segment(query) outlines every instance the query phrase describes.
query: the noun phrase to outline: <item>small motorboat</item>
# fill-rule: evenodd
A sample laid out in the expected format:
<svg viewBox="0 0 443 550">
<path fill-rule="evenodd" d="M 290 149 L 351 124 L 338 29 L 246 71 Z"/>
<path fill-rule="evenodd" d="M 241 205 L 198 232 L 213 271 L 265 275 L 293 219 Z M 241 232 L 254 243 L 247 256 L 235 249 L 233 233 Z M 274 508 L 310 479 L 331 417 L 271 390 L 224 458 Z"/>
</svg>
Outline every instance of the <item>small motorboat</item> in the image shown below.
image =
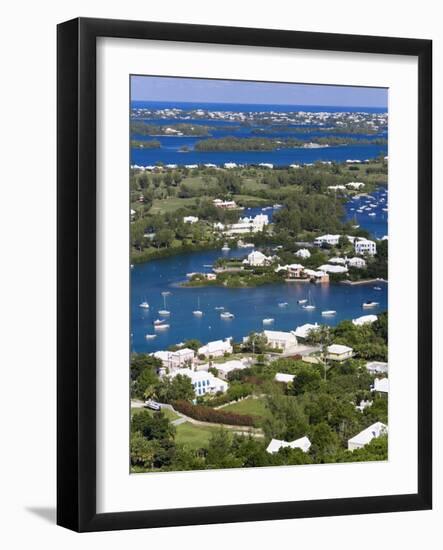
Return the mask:
<svg viewBox="0 0 443 550">
<path fill-rule="evenodd" d="M 381 291 L 382 289 L 382 288 L 378 286 L 376 286 L 372 288 L 374 289 L 372 290 Z"/>
<path fill-rule="evenodd" d="M 326 311 L 322 311 L 321 314 L 323 316 L 332 316 L 336 315 L 336 311 L 334 310 L 324 310 Z"/>
<path fill-rule="evenodd" d="M 262 320 L 263 324 L 270 324 L 274 323 L 274 319 L 272 318 L 266 318 Z"/>
<path fill-rule="evenodd" d="M 217 306 L 213 309 L 218 310 L 224 310 L 224 306 Z"/>
<path fill-rule="evenodd" d="M 163 324 L 155 325 L 154 328 L 156 330 L 164 330 L 169 329 L 170 325 L 165 323 L 161 323 Z"/>
<path fill-rule="evenodd" d="M 160 325 L 166 322 L 164 321 L 166 320 L 161 319 L 157 319 L 153 321 L 153 324 L 156 325 Z"/>
<path fill-rule="evenodd" d="M 155 334 L 146 334 L 145 337 L 147 340 L 154 339 L 158 336 Z"/>
<path fill-rule="evenodd" d="M 380 304 L 379 303 L 374 301 L 365 301 L 367 302 L 363 302 L 362 307 L 365 308 L 371 308 L 375 307 Z"/>
<path fill-rule="evenodd" d="M 303 304 L 307 303 L 308 300 L 306 299 L 301 299 L 296 302 L 299 304 Z"/>
<path fill-rule="evenodd" d="M 278 306 L 284 308 L 282 307 L 286 307 L 288 306 L 288 302 L 280 302 L 278 305 Z"/>
<path fill-rule="evenodd" d="M 140 308 L 145 309 L 149 309 L 149 307 L 150 307 L 148 302 L 146 301 L 144 301 L 139 304 L 139 306 Z"/>
<path fill-rule="evenodd" d="M 232 319 L 235 317 L 234 314 L 233 314 L 229 312 L 224 312 L 220 314 L 220 318 L 223 319 L 227 320 Z"/>
<path fill-rule="evenodd" d="M 229 251 L 230 249 L 230 248 L 227 243 L 224 243 L 223 247 L 220 249 L 223 251 Z"/>
</svg>

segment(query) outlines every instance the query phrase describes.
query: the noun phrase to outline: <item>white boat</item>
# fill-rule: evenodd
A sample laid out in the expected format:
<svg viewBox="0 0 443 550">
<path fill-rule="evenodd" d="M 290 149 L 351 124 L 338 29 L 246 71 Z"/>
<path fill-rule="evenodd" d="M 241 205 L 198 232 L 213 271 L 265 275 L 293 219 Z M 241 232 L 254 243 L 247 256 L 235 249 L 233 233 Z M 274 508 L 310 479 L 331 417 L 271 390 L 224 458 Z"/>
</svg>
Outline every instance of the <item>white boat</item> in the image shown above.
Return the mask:
<svg viewBox="0 0 443 550">
<path fill-rule="evenodd" d="M 155 334 L 146 334 L 145 337 L 147 340 L 156 338 L 158 336 Z"/>
<path fill-rule="evenodd" d="M 302 306 L 303 309 L 308 310 L 312 310 L 316 308 L 316 307 L 312 302 L 311 295 L 309 291 L 308 297 L 307 304 Z"/>
<path fill-rule="evenodd" d="M 371 308 L 375 307 L 380 304 L 379 303 L 374 301 L 367 301 L 362 303 L 362 308 Z"/>
<path fill-rule="evenodd" d="M 227 243 L 224 243 L 223 247 L 220 249 L 223 251 L 229 251 L 230 249 L 230 248 Z"/>
<path fill-rule="evenodd" d="M 159 310 L 158 313 L 163 316 L 168 316 L 170 315 L 170 311 L 166 309 L 166 293 L 162 293 L 163 297 L 164 307 L 164 309 Z"/>
<path fill-rule="evenodd" d="M 382 288 L 378 286 L 374 286 L 373 289 L 377 291 L 381 291 L 382 289 Z"/>
<path fill-rule="evenodd" d="M 224 310 L 224 306 L 217 306 L 213 309 L 218 310 Z"/>
<path fill-rule="evenodd" d="M 150 307 L 148 302 L 144 301 L 139 304 L 139 305 L 140 308 L 145 309 L 149 309 L 149 307 Z"/>
<path fill-rule="evenodd" d="M 193 315 L 197 317 L 201 317 L 203 315 L 203 311 L 200 310 L 200 298 L 198 298 L 198 305 L 197 309 L 193 311 Z"/>
<path fill-rule="evenodd" d="M 169 291 L 164 291 L 160 294 L 162 294 L 162 296 L 166 296 L 171 294 L 171 292 Z"/>
<path fill-rule="evenodd" d="M 303 304 L 307 303 L 308 300 L 306 299 L 301 299 L 296 302 L 299 304 Z"/>
<path fill-rule="evenodd" d="M 154 320 L 153 324 L 156 325 L 160 325 L 165 323 L 165 320 L 161 319 L 158 319 Z"/>
<path fill-rule="evenodd" d="M 270 324 L 274 323 L 274 319 L 272 318 L 266 318 L 262 320 L 263 324 Z"/>
<path fill-rule="evenodd" d="M 233 314 L 229 312 L 224 312 L 220 314 L 220 318 L 223 319 L 230 319 L 234 318 L 234 314 Z"/>
<path fill-rule="evenodd" d="M 376 213 L 371 212 L 370 214 L 369 212 L 369 216 L 376 216 Z"/>
<path fill-rule="evenodd" d="M 162 323 L 164 324 L 156 325 L 155 324 L 154 329 L 157 330 L 164 330 L 169 329 L 170 325 L 168 324 Z"/>
<path fill-rule="evenodd" d="M 281 302 L 277 305 L 280 307 L 286 307 L 288 306 L 288 302 Z"/>
<path fill-rule="evenodd" d="M 336 315 L 336 311 L 334 310 L 324 310 L 326 311 L 322 311 L 321 314 L 323 316 L 332 316 Z"/>
</svg>

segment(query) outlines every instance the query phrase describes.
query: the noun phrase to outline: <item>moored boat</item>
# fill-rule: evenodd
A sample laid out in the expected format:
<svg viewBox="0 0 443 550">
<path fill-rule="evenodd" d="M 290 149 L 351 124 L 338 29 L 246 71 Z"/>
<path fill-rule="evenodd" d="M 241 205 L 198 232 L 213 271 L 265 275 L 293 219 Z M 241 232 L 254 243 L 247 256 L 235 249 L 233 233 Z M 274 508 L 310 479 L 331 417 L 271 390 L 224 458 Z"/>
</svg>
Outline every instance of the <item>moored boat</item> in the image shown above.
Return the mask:
<svg viewBox="0 0 443 550">
<path fill-rule="evenodd" d="M 380 304 L 379 303 L 374 301 L 366 301 L 362 303 L 362 307 L 365 308 L 371 308 L 375 307 Z"/>
</svg>

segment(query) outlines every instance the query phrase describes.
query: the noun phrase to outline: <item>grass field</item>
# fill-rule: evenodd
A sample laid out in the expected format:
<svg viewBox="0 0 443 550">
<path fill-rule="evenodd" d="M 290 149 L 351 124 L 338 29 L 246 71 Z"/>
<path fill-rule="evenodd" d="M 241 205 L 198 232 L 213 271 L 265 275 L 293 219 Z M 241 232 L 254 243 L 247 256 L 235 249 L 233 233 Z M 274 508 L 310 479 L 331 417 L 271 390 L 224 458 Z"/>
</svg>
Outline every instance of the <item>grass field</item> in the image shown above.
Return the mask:
<svg viewBox="0 0 443 550">
<path fill-rule="evenodd" d="M 182 198 L 173 197 L 166 199 L 155 199 L 149 213 L 156 214 L 163 214 L 175 211 L 181 208 L 189 206 L 195 206 L 196 198 Z"/>
<path fill-rule="evenodd" d="M 205 427 L 194 425 L 188 422 L 176 426 L 176 431 L 175 442 L 183 444 L 192 449 L 198 449 L 204 447 L 206 447 L 211 436 L 218 428 L 214 427 Z"/>
<path fill-rule="evenodd" d="M 163 414 L 171 421 L 175 420 L 179 418 L 181 418 L 176 413 L 166 408 L 165 408 L 163 409 L 162 410 Z M 131 408 L 131 413 L 134 415 L 138 414 L 142 411 L 147 411 L 151 414 L 155 413 L 151 409 L 145 408 L 140 408 L 134 407 L 136 408 Z"/>
<path fill-rule="evenodd" d="M 266 407 L 265 400 L 260 398 L 255 399 L 253 398 L 247 398 L 222 408 L 223 411 L 226 411 L 241 414 L 259 416 L 266 417 L 270 414 Z"/>
</svg>

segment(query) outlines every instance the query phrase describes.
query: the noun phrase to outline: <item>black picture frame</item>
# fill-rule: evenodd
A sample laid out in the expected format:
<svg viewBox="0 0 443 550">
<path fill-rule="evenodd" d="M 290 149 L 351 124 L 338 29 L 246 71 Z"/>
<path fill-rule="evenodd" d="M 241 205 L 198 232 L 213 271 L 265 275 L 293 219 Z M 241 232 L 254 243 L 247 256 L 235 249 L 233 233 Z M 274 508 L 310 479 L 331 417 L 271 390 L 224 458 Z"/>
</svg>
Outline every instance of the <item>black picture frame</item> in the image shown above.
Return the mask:
<svg viewBox="0 0 443 550">
<path fill-rule="evenodd" d="M 58 214 L 58 267 L 57 442 L 57 524 L 79 532 L 296 518 L 430 509 L 432 505 L 432 221 L 432 42 L 427 40 L 244 28 L 116 20 L 78 18 L 58 25 L 57 39 L 58 53 L 57 146 Z M 418 60 L 418 389 L 418 490 L 416 494 L 253 504 L 112 513 L 96 513 L 96 251 L 96 41 L 98 37 L 126 38 L 335 51 L 416 56 Z"/>
</svg>

